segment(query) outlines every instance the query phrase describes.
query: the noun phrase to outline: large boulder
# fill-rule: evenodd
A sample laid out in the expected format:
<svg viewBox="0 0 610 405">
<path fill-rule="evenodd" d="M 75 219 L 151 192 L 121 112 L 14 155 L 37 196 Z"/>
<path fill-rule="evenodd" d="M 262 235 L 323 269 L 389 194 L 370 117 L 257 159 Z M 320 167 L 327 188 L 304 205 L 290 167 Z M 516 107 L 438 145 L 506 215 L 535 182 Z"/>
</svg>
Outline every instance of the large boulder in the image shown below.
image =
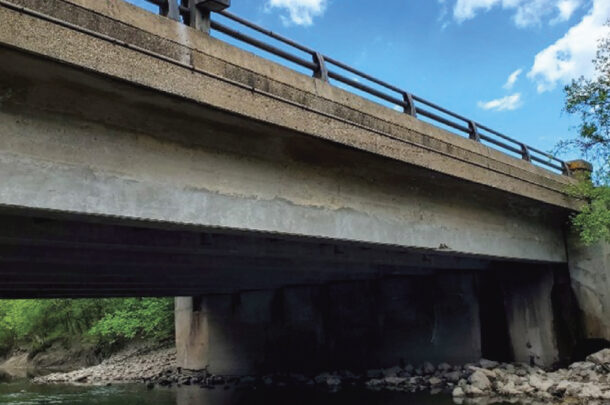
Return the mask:
<svg viewBox="0 0 610 405">
<path fill-rule="evenodd" d="M 548 379 L 542 378 L 538 375 L 534 374 L 530 375 L 528 381 L 530 386 L 536 389 L 541 392 L 546 392 L 554 385 L 553 381 Z"/>
<path fill-rule="evenodd" d="M 481 359 L 479 362 L 480 367 L 486 369 L 491 369 L 495 368 L 499 366 L 499 363 L 495 361 L 485 359 Z"/>
<path fill-rule="evenodd" d="M 491 387 L 491 383 L 488 377 L 485 373 L 480 370 L 476 370 L 469 378 L 469 381 L 472 387 L 476 388 L 483 392 L 488 391 Z"/>
<path fill-rule="evenodd" d="M 587 361 L 593 363 L 603 366 L 605 369 L 610 370 L 610 349 L 605 349 L 590 355 L 586 358 Z"/>
</svg>

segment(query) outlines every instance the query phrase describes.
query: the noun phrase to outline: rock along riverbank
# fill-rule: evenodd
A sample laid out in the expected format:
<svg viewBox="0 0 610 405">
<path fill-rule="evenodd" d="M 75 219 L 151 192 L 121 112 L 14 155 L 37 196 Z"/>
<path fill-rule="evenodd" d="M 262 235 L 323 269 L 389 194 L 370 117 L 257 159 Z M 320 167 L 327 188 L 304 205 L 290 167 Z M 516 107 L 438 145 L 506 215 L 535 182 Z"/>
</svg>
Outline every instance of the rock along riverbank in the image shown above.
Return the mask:
<svg viewBox="0 0 610 405">
<path fill-rule="evenodd" d="M 33 379 L 37 383 L 57 383 L 100 384 L 138 382 L 147 384 L 149 388 L 159 385 L 163 386 L 180 385 L 197 385 L 204 389 L 226 389 L 263 386 L 283 387 L 304 385 L 322 387 L 333 390 L 351 386 L 361 386 L 373 390 L 390 390 L 410 392 L 426 391 L 451 394 L 456 403 L 473 404 L 489 404 L 504 401 L 513 402 L 519 400 L 521 404 L 576 403 L 596 404 L 610 401 L 610 348 L 587 357 L 586 361 L 572 364 L 568 368 L 551 371 L 524 364 L 513 364 L 482 360 L 477 363 L 456 366 L 444 363 L 437 365 L 426 363 L 416 367 L 409 365 L 384 369 L 370 370 L 363 374 L 357 374 L 346 370 L 323 373 L 313 376 L 291 373 L 258 376 L 239 377 L 211 375 L 205 372 L 191 372 L 175 367 L 176 353 L 174 348 L 150 349 L 139 348 L 121 351 L 98 365 L 67 373 L 56 373 Z"/>
</svg>

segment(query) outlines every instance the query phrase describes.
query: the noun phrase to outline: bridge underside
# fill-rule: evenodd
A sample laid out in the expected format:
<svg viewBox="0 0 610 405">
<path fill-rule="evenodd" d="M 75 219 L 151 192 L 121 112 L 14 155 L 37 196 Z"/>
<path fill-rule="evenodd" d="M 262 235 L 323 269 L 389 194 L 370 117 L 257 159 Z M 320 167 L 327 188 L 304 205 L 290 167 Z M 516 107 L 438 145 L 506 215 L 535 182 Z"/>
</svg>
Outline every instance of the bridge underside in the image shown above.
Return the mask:
<svg viewBox="0 0 610 405">
<path fill-rule="evenodd" d="M 252 232 L 236 232 L 196 229 L 177 225 L 160 227 L 156 224 L 103 221 L 99 218 L 5 209 L 0 212 L 0 297 L 11 298 L 150 296 L 183 296 L 232 293 L 242 291 L 279 288 L 285 286 L 322 284 L 334 281 L 367 280 L 404 276 L 430 276 L 458 270 L 468 272 L 501 270 L 511 267 L 517 271 L 537 268 L 548 269 L 549 265 L 536 265 L 420 250 L 310 238 L 300 238 Z"/>
<path fill-rule="evenodd" d="M 180 366 L 190 369 L 205 369 L 220 374 L 252 374 L 274 371 L 310 371 L 340 367 L 357 368 L 390 366 L 402 361 L 418 363 L 423 361 L 465 363 L 482 357 L 550 364 L 559 358 L 555 331 L 562 318 L 553 320 L 555 314 L 569 307 L 564 265 L 514 261 L 326 239 L 283 236 L 257 232 L 235 232 L 84 216 L 30 210 L 4 209 L 0 213 L 0 298 L 57 298 L 156 296 L 180 296 L 176 301 L 176 337 Z"/>
</svg>

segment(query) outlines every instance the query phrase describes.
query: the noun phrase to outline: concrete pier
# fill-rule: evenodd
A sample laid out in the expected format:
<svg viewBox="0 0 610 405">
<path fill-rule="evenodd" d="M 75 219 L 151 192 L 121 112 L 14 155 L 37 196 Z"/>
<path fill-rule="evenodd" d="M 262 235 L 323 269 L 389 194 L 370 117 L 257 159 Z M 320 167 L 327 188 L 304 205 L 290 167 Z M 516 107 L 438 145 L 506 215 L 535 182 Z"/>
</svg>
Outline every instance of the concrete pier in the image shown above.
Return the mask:
<svg viewBox="0 0 610 405">
<path fill-rule="evenodd" d="M 521 272 L 503 275 L 503 287 L 504 299 L 511 345 L 514 361 L 541 366 L 551 366 L 559 360 L 552 299 L 552 291 L 554 283 L 554 275 L 552 271 L 533 271 L 528 273 Z"/>
<path fill-rule="evenodd" d="M 206 369 L 214 374 L 239 375 L 286 371 L 307 372 L 338 369 L 362 370 L 368 368 L 395 366 L 400 363 L 447 362 L 459 364 L 477 360 L 481 357 L 479 309 L 475 291 L 473 274 L 415 276 L 366 281 L 332 283 L 320 286 L 301 286 L 228 295 L 211 295 L 198 298 L 176 298 L 176 337 L 179 364 L 186 369 Z"/>
<path fill-rule="evenodd" d="M 483 272 L 439 273 L 420 276 L 391 277 L 375 280 L 348 282 L 336 282 L 314 286 L 301 286 L 231 294 L 176 298 L 176 337 L 179 363 L 183 368 L 197 370 L 206 369 L 214 374 L 241 375 L 288 371 L 307 372 L 341 369 L 361 370 L 407 364 L 417 365 L 423 362 L 461 364 L 477 361 L 483 357 L 504 361 L 513 361 L 547 367 L 570 355 L 571 347 L 559 349 L 562 319 L 556 319 L 563 297 L 553 293 L 559 271 L 543 267 L 527 266 L 509 275 L 497 272 L 491 277 L 498 278 L 499 289 L 491 292 L 494 298 L 482 293 L 481 288 L 489 288 L 489 283 L 483 283 L 490 275 Z M 484 308 L 493 305 L 496 298 L 503 304 L 501 309 L 494 308 L 495 323 L 485 322 Z M 483 354 L 482 339 L 494 339 L 496 348 Z"/>
</svg>

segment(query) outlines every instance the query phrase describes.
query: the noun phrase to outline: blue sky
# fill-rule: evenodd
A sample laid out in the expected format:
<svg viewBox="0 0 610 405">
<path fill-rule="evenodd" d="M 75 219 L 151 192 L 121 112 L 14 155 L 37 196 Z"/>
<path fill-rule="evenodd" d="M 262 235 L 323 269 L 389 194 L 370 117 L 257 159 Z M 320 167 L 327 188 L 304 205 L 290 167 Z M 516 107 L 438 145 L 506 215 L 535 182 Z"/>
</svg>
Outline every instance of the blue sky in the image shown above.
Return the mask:
<svg viewBox="0 0 610 405">
<path fill-rule="evenodd" d="M 574 135 L 573 126 L 577 121 L 563 113 L 563 85 L 581 75 L 589 76 L 593 73 L 591 61 L 595 53 L 597 39 L 609 31 L 603 25 L 610 17 L 610 0 L 389 0 L 383 1 L 347 0 L 232 0 L 232 12 L 429 100 L 483 123 L 512 137 L 544 150 L 551 150 L 558 140 Z M 156 10 L 143 0 L 129 0 L 133 3 Z"/>
</svg>

